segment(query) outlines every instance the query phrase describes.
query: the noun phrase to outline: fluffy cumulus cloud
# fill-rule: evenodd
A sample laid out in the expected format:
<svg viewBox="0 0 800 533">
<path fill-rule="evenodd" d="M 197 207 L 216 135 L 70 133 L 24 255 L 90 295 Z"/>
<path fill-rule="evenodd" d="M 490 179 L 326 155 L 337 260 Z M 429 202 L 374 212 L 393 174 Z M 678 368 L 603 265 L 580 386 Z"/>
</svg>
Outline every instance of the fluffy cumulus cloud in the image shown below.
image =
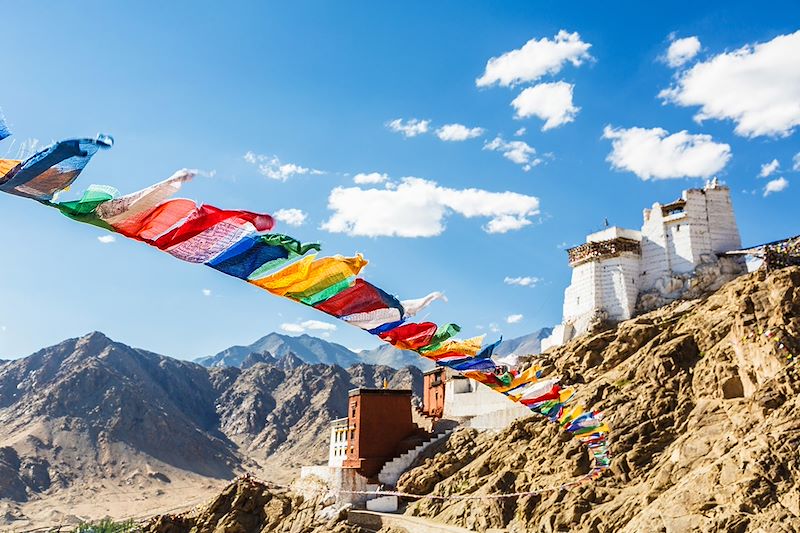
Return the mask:
<svg viewBox="0 0 800 533">
<path fill-rule="evenodd" d="M 323 171 L 305 167 L 292 163 L 282 163 L 277 156 L 256 154 L 249 150 L 244 156 L 244 160 L 258 168 L 259 173 L 268 178 L 281 181 L 285 181 L 294 176 L 307 174 L 316 175 L 323 174 Z"/>
<path fill-rule="evenodd" d="M 101 235 L 103 236 L 98 236 L 97 239 L 100 243 L 105 244 L 115 243 L 116 239 L 114 235 Z"/>
<path fill-rule="evenodd" d="M 527 131 L 525 127 L 521 127 L 514 132 L 514 136 L 521 136 L 525 135 L 526 131 Z"/>
<path fill-rule="evenodd" d="M 489 233 L 501 233 L 521 228 L 531 223 L 529 217 L 539 214 L 539 198 L 512 192 L 491 192 L 480 189 L 456 189 L 439 186 L 436 182 L 413 177 L 405 177 L 394 188 L 380 189 L 364 189 L 357 187 L 338 187 L 332 190 L 328 199 L 328 206 L 334 213 L 321 227 L 327 231 L 355 236 L 369 236 L 430 237 L 440 235 L 444 230 L 445 217 L 450 213 L 456 213 L 468 218 L 481 217 L 490 219 L 483 229 Z"/>
<path fill-rule="evenodd" d="M 770 162 L 761 165 L 761 169 L 759 173 L 759 177 L 764 178 L 768 177 L 777 171 L 780 165 L 778 159 L 774 159 Z"/>
<path fill-rule="evenodd" d="M 664 58 L 668 65 L 674 68 L 680 67 L 695 57 L 701 48 L 700 40 L 695 36 L 673 40 L 670 45 Z"/>
<path fill-rule="evenodd" d="M 274 218 L 291 226 L 300 226 L 306 222 L 307 214 L 299 209 L 291 208 L 289 209 L 280 209 L 273 213 Z"/>
<path fill-rule="evenodd" d="M 573 103 L 573 85 L 562 81 L 550 83 L 543 83 L 525 89 L 510 103 L 516 111 L 516 118 L 525 118 L 534 116 L 546 121 L 541 130 L 542 132 L 573 121 L 579 109 Z"/>
<path fill-rule="evenodd" d="M 528 171 L 533 167 L 538 165 L 543 161 L 536 157 L 536 150 L 524 141 L 506 141 L 499 136 L 485 143 L 483 149 L 486 150 L 497 151 L 503 154 L 504 157 L 517 164 L 522 166 L 524 171 Z"/>
<path fill-rule="evenodd" d="M 359 184 L 377 184 L 386 182 L 389 179 L 387 174 L 375 172 L 369 173 L 359 173 L 355 175 L 353 179 L 354 183 Z"/>
<path fill-rule="evenodd" d="M 474 127 L 470 128 L 461 124 L 455 123 L 442 126 L 436 130 L 436 134 L 440 140 L 447 141 L 463 141 L 474 138 L 479 137 L 484 134 L 485 130 L 479 127 Z"/>
<path fill-rule="evenodd" d="M 303 333 L 307 331 L 320 331 L 327 332 L 334 331 L 337 329 L 336 325 L 326 322 L 315 320 L 308 320 L 298 323 L 284 323 L 280 325 L 280 329 L 289 333 Z"/>
<path fill-rule="evenodd" d="M 671 134 L 661 128 L 642 128 L 636 127 L 627 129 L 605 126 L 603 137 L 612 141 L 612 152 L 606 157 L 614 169 L 632 172 L 644 180 L 653 180 L 685 177 L 708 178 L 723 169 L 731 158 L 731 150 L 728 144 L 714 142 L 709 134 L 689 134 L 686 130 Z"/>
<path fill-rule="evenodd" d="M 700 106 L 694 118 L 699 122 L 707 119 L 730 120 L 736 122 L 735 133 L 746 137 L 769 136 L 788 136 L 800 122 L 800 70 L 797 59 L 800 55 L 800 31 L 791 34 L 781 35 L 768 42 L 745 46 L 737 50 L 719 54 L 680 73 L 674 86 L 660 92 L 660 96 L 664 101 L 687 107 Z"/>
<path fill-rule="evenodd" d="M 766 197 L 771 194 L 780 192 L 785 190 L 789 185 L 789 181 L 782 177 L 780 177 L 769 181 L 764 188 L 763 192 L 763 196 Z"/>
<path fill-rule="evenodd" d="M 554 38 L 531 39 L 522 47 L 505 53 L 498 57 L 493 57 L 488 61 L 483 75 L 476 80 L 476 86 L 483 87 L 498 84 L 504 86 L 510 86 L 520 83 L 534 81 L 547 74 L 557 74 L 567 62 L 577 66 L 592 58 L 588 51 L 591 45 L 582 41 L 580 35 L 576 32 L 570 33 L 562 29 Z"/>
<path fill-rule="evenodd" d="M 541 278 L 530 276 L 525 276 L 523 277 L 505 277 L 504 282 L 506 284 L 534 288 L 540 281 L 541 283 Z"/>
<path fill-rule="evenodd" d="M 203 288 L 201 292 L 202 292 L 203 296 L 210 297 L 212 294 L 212 290 L 207 288 Z"/>
<path fill-rule="evenodd" d="M 508 316 L 507 315 L 506 321 L 508 324 L 512 324 L 519 323 L 524 318 L 522 314 L 512 314 Z"/>
<path fill-rule="evenodd" d="M 386 123 L 387 128 L 394 132 L 400 133 L 407 138 L 413 137 L 429 132 L 430 120 L 420 120 L 413 118 L 405 121 L 399 118 L 390 121 Z"/>
</svg>

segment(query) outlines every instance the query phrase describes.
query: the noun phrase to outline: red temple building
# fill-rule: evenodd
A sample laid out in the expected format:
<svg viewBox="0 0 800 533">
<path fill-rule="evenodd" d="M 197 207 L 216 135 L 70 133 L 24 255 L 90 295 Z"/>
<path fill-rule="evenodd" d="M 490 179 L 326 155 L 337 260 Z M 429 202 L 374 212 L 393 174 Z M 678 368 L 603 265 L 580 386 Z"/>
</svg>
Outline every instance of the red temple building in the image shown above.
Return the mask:
<svg viewBox="0 0 800 533">
<path fill-rule="evenodd" d="M 426 435 L 412 420 L 411 390 L 359 388 L 349 391 L 348 414 L 347 453 L 342 465 L 343 468 L 357 469 L 360 474 L 368 478 L 376 476 L 383 465 L 393 458 L 407 450 Z"/>
<path fill-rule="evenodd" d="M 423 378 L 423 390 L 422 413 L 427 416 L 437 419 L 442 418 L 444 411 L 445 389 L 445 373 L 443 367 L 438 367 L 424 373 Z"/>
</svg>

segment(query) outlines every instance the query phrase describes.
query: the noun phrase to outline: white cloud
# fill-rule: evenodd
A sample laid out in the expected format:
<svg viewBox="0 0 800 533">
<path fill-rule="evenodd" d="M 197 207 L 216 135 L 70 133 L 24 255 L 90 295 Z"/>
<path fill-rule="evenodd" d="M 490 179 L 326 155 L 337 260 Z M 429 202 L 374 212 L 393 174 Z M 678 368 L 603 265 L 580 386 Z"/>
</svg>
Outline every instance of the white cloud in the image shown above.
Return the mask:
<svg viewBox="0 0 800 533">
<path fill-rule="evenodd" d="M 359 173 L 354 176 L 353 181 L 357 184 L 375 184 L 387 182 L 389 178 L 387 174 L 375 172 L 370 173 Z"/>
<path fill-rule="evenodd" d="M 338 328 L 336 325 L 330 323 L 317 320 L 306 320 L 300 324 L 305 328 L 309 330 L 313 330 L 334 331 Z"/>
<path fill-rule="evenodd" d="M 547 38 L 529 40 L 525 45 L 518 49 L 512 50 L 489 60 L 482 76 L 476 80 L 476 85 L 480 87 L 489 86 L 496 83 L 503 86 L 511 86 L 519 83 L 535 81 L 546 74 L 556 74 L 561 70 L 564 64 L 568 62 L 579 67 L 584 61 L 592 58 L 588 52 L 591 44 L 583 42 L 577 32 L 571 33 L 561 30 L 552 40 Z"/>
<path fill-rule="evenodd" d="M 543 83 L 525 89 L 510 103 L 516 109 L 516 118 L 524 118 L 535 116 L 546 121 L 541 130 L 545 131 L 573 121 L 580 108 L 573 105 L 573 85 L 559 80 L 559 82 Z"/>
<path fill-rule="evenodd" d="M 299 209 L 293 208 L 287 209 L 279 209 L 273 214 L 274 218 L 291 226 L 300 226 L 305 223 L 307 217 L 306 213 Z"/>
<path fill-rule="evenodd" d="M 211 289 L 204 288 L 203 290 L 202 288 L 202 294 L 207 297 L 211 296 L 212 294 L 212 293 Z"/>
<path fill-rule="evenodd" d="M 494 333 L 496 333 L 500 332 L 500 330 L 497 324 L 495 323 L 490 323 L 489 326 L 489 330 Z"/>
<path fill-rule="evenodd" d="M 523 277 L 505 277 L 504 283 L 510 285 L 514 285 L 533 288 L 542 281 L 541 278 L 530 276 L 525 276 Z"/>
<path fill-rule="evenodd" d="M 477 127 L 470 128 L 458 123 L 454 123 L 445 125 L 436 130 L 436 134 L 440 140 L 447 141 L 462 141 L 478 137 L 484 134 L 485 130 L 483 128 Z"/>
<path fill-rule="evenodd" d="M 324 172 L 319 170 L 301 166 L 293 163 L 282 163 L 277 156 L 272 156 L 257 154 L 249 150 L 244 156 L 245 161 L 249 163 L 257 166 L 259 173 L 268 178 L 281 181 L 285 181 L 294 176 L 307 174 L 314 175 L 324 174 Z"/>
<path fill-rule="evenodd" d="M 799 152 L 793 156 L 793 170 L 796 171 L 800 171 L 800 152 Z"/>
<path fill-rule="evenodd" d="M 430 120 L 420 120 L 413 118 L 406 121 L 399 119 L 390 120 L 386 125 L 390 130 L 401 134 L 407 138 L 414 137 L 428 132 L 430 123 Z"/>
<path fill-rule="evenodd" d="M 684 107 L 701 106 L 694 119 L 699 122 L 707 119 L 732 120 L 736 123 L 735 132 L 744 137 L 769 136 L 788 136 L 800 122 L 800 70 L 797 59 L 800 55 L 800 30 L 792 34 L 779 36 L 768 42 L 745 46 L 737 50 L 719 54 L 706 61 L 697 63 L 680 74 L 674 86 L 660 92 L 659 96 L 665 100 Z"/>
<path fill-rule="evenodd" d="M 480 189 L 454 189 L 440 186 L 433 181 L 412 177 L 404 177 L 394 189 L 370 189 L 337 187 L 330 192 L 327 205 L 333 212 L 332 216 L 322 225 L 322 229 L 336 233 L 345 233 L 352 236 L 370 236 L 429 237 L 440 235 L 444 230 L 444 219 L 451 211 L 468 218 L 484 217 L 491 218 L 484 230 L 490 233 L 505 232 L 531 223 L 527 217 L 539 214 L 539 198 L 512 192 L 491 192 Z M 510 224 L 508 218 L 514 219 Z"/>
<path fill-rule="evenodd" d="M 505 215 L 495 217 L 491 220 L 483 227 L 484 231 L 491 234 L 498 233 L 506 233 L 509 231 L 517 230 L 531 224 L 531 221 L 527 218 L 523 216 Z"/>
<path fill-rule="evenodd" d="M 522 314 L 512 314 L 508 316 L 507 315 L 506 322 L 509 324 L 513 324 L 518 323 L 524 318 Z"/>
<path fill-rule="evenodd" d="M 299 323 L 283 323 L 280 325 L 280 329 L 289 333 L 303 333 L 307 331 L 322 331 L 328 333 L 337 329 L 336 325 L 326 322 L 315 320 L 307 320 Z"/>
<path fill-rule="evenodd" d="M 773 193 L 777 193 L 782 191 L 789 187 L 789 181 L 782 177 L 779 177 L 768 182 L 764 188 L 763 192 L 763 196 L 766 197 Z"/>
<path fill-rule="evenodd" d="M 680 67 L 690 60 L 695 57 L 700 50 L 701 46 L 700 40 L 695 36 L 673 40 L 668 48 L 665 59 L 668 65 L 674 68 Z"/>
<path fill-rule="evenodd" d="M 689 134 L 686 130 L 671 134 L 661 128 L 635 128 L 625 129 L 606 126 L 602 137 L 612 140 L 612 152 L 606 157 L 614 169 L 631 171 L 643 180 L 691 177 L 709 177 L 723 169 L 731 157 L 730 145 L 714 142 L 709 134 Z"/>
<path fill-rule="evenodd" d="M 105 244 L 115 243 L 116 239 L 114 235 L 101 235 L 103 236 L 98 236 L 97 239 L 100 243 Z"/>
<path fill-rule="evenodd" d="M 780 165 L 778 159 L 774 159 L 770 162 L 761 165 L 761 169 L 759 173 L 759 178 L 764 178 L 768 177 L 777 171 Z"/>
<path fill-rule="evenodd" d="M 522 166 L 524 171 L 528 171 L 542 162 L 540 158 L 535 157 L 536 150 L 523 141 L 506 141 L 499 136 L 485 143 L 483 149 L 502 152 L 503 156 L 513 162 Z"/>
<path fill-rule="evenodd" d="M 514 136 L 518 136 L 517 137 L 525 135 L 526 131 L 527 131 L 525 127 L 521 127 L 514 132 Z"/>
</svg>

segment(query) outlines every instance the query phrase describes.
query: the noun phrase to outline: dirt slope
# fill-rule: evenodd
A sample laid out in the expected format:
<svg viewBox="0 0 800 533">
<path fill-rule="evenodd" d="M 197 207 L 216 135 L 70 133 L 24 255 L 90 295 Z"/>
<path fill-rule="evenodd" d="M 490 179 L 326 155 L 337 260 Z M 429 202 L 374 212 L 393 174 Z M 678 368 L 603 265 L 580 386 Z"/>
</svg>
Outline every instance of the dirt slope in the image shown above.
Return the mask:
<svg viewBox="0 0 800 533">
<path fill-rule="evenodd" d="M 734 280 L 706 299 L 676 303 L 619 325 L 613 329 L 580 338 L 539 358 L 553 373 L 578 386 L 579 400 L 604 410 L 611 429 L 612 469 L 596 483 L 571 492 L 554 490 L 518 499 L 438 502 L 429 499 L 412 504 L 407 512 L 478 530 L 503 526 L 510 531 L 663 532 L 698 531 L 769 532 L 800 531 L 800 380 L 787 355 L 800 353 L 800 268 L 792 268 L 769 274 L 758 272 Z M 462 430 L 453 435 L 437 454 L 401 477 L 399 488 L 413 493 L 480 494 L 552 488 L 589 470 L 587 452 L 541 417 L 519 421 L 499 435 Z"/>
</svg>

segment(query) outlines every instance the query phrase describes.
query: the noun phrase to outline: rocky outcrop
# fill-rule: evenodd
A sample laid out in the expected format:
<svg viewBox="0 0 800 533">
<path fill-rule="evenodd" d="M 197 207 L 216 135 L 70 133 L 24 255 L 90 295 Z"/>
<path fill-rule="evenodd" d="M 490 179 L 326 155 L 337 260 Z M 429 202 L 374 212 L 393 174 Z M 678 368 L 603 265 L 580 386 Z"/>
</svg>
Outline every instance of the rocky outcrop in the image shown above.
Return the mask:
<svg viewBox="0 0 800 533">
<path fill-rule="evenodd" d="M 367 533 L 360 528 L 347 525 L 344 519 L 345 508 L 336 508 L 332 500 L 326 501 L 323 496 L 309 498 L 248 478 L 238 478 L 209 503 L 187 513 L 154 517 L 141 529 L 146 533 L 192 533 L 200 531 L 241 533 L 272 532 L 297 533 Z"/>
<path fill-rule="evenodd" d="M 662 307 L 677 300 L 686 300 L 699 298 L 714 292 L 724 285 L 747 271 L 743 257 L 718 257 L 714 255 L 702 255 L 701 261 L 693 271 L 683 274 L 675 274 L 657 280 L 655 289 L 648 291 L 644 291 L 639 294 L 636 308 L 637 313 L 648 312 Z"/>
<path fill-rule="evenodd" d="M 678 302 L 596 334 L 582 337 L 537 358 L 547 371 L 577 385 L 579 401 L 605 411 L 611 429 L 612 467 L 600 480 L 571 491 L 559 490 L 560 485 L 589 471 L 588 452 L 547 420 L 532 418 L 518 421 L 499 435 L 460 430 L 435 454 L 424 459 L 400 479 L 398 489 L 419 494 L 486 494 L 547 489 L 542 493 L 516 498 L 473 501 L 424 500 L 411 504 L 407 512 L 479 531 L 502 527 L 512 531 L 636 532 L 641 531 L 743 531 L 763 532 L 800 531 L 800 380 L 791 354 L 800 355 L 800 267 L 770 273 L 758 272 L 736 279 L 705 299 Z"/>
</svg>

